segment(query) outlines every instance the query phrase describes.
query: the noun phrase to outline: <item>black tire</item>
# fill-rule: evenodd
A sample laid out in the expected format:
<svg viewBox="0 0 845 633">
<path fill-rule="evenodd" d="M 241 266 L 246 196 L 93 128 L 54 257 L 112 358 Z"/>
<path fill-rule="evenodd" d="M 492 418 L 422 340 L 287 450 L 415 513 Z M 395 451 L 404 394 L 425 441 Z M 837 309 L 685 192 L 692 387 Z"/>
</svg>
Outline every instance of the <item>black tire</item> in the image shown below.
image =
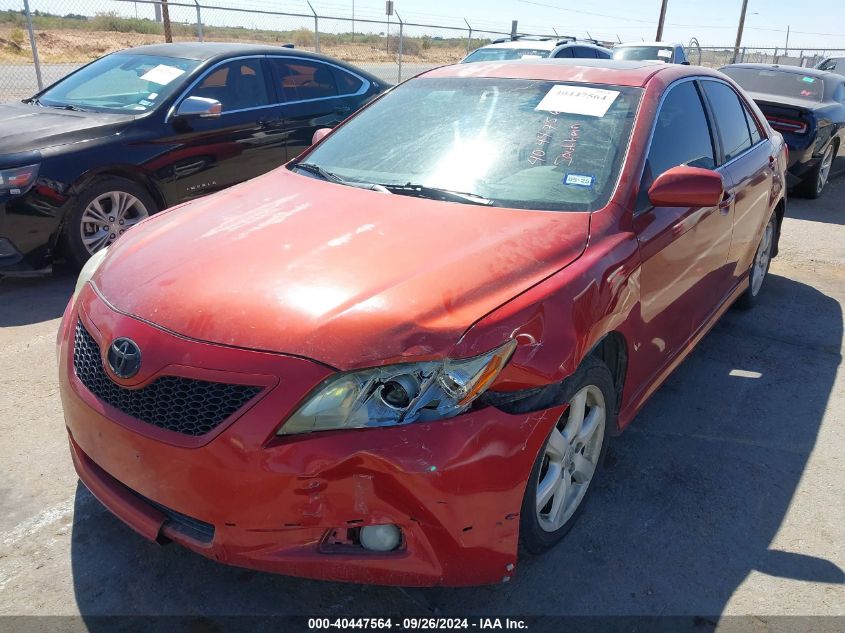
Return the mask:
<svg viewBox="0 0 845 633">
<path fill-rule="evenodd" d="M 817 199 L 821 197 L 828 182 L 832 169 L 832 165 L 836 158 L 838 148 L 832 142 L 825 150 L 821 158 L 818 163 L 801 183 L 796 187 L 796 192 L 803 197 L 811 199 Z M 825 170 L 825 164 L 827 164 L 827 168 Z"/>
<path fill-rule="evenodd" d="M 748 310 L 755 306 L 765 284 L 765 279 L 768 275 L 770 265 L 773 254 L 777 249 L 777 243 L 779 235 L 777 214 L 775 211 L 770 218 L 766 230 L 771 226 L 772 234 L 772 242 L 770 246 L 770 253 L 764 269 L 762 272 L 763 278 L 759 286 L 755 289 L 755 277 L 761 273 L 755 265 L 758 259 L 759 253 L 765 238 L 765 231 L 756 251 L 749 270 L 749 285 L 735 303 L 735 307 L 742 310 Z"/>
<path fill-rule="evenodd" d="M 563 399 L 568 401 L 583 388 L 591 385 L 597 387 L 603 396 L 606 409 L 604 431 L 602 437 L 602 443 L 594 474 L 587 485 L 587 489 L 574 512 L 558 530 L 548 532 L 541 526 L 537 508 L 537 489 L 541 472 L 544 462 L 547 439 L 543 443 L 530 474 L 523 500 L 520 518 L 520 548 L 524 553 L 535 555 L 543 553 L 559 542 L 571 529 L 583 511 L 591 492 L 595 487 L 595 481 L 600 478 L 603 464 L 606 456 L 609 434 L 617 425 L 617 396 L 612 375 L 608 367 L 600 360 L 593 356 L 589 356 L 584 360 L 579 368 L 567 381 L 568 385 Z M 566 422 L 569 413 L 565 413 L 555 428 Z"/>
<path fill-rule="evenodd" d="M 91 255 L 82 238 L 82 224 L 84 211 L 94 200 L 107 193 L 116 192 L 130 195 L 139 201 L 148 216 L 158 211 L 158 206 L 148 191 L 133 181 L 122 178 L 112 176 L 94 179 L 75 199 L 64 224 L 62 235 L 62 251 L 70 263 L 77 268 L 81 268 Z M 114 234 L 116 239 L 122 230 L 128 230 L 128 227 L 116 227 Z"/>
</svg>

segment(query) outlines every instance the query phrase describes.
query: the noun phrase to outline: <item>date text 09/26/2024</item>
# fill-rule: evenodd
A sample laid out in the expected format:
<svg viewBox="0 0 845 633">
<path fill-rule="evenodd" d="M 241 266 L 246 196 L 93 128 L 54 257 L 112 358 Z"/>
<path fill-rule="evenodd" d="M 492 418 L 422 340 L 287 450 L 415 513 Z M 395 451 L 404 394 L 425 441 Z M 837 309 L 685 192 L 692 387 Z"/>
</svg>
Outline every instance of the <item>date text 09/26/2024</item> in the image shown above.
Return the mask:
<svg viewBox="0 0 845 633">
<path fill-rule="evenodd" d="M 528 628 L 527 624 L 523 619 L 515 618 L 493 618 L 489 617 L 471 618 L 404 618 L 400 619 L 386 618 L 308 618 L 308 630 L 352 629 L 369 630 L 387 629 L 410 630 L 447 630 L 451 629 L 462 630 L 524 630 Z"/>
</svg>

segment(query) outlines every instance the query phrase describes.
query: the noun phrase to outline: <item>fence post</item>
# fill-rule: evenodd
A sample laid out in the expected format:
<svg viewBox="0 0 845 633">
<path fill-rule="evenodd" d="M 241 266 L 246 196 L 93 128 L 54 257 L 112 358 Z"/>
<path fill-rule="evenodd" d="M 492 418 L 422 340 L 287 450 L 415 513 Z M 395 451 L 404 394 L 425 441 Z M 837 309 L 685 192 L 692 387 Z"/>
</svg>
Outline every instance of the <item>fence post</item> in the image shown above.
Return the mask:
<svg viewBox="0 0 845 633">
<path fill-rule="evenodd" d="M 471 45 L 472 39 L 472 27 L 468 22 L 465 17 L 464 20 L 468 28 L 467 54 L 469 54 L 471 49 L 472 43 Z"/>
<path fill-rule="evenodd" d="M 37 48 L 37 44 L 34 33 L 31 13 L 28 0 L 24 0 L 24 5 L 31 48 L 39 93 L 44 88 L 39 58 Z"/>
<path fill-rule="evenodd" d="M 741 63 L 744 63 L 747 49 L 746 47 L 743 47 L 741 57 Z"/>
<path fill-rule="evenodd" d="M 308 1 L 308 5 L 312 12 L 314 16 L 314 20 L 315 26 L 314 30 L 315 34 L 315 52 L 320 54 L 319 31 L 318 16 L 312 5 L 310 1 Z"/>
<path fill-rule="evenodd" d="M 402 72 L 403 50 L 403 31 L 404 23 L 397 11 L 396 13 L 397 19 L 399 22 L 399 33 L 398 56 L 398 79 L 397 83 L 400 83 L 402 80 Z"/>
<path fill-rule="evenodd" d="M 203 27 L 201 13 L 201 7 L 198 0 L 194 0 L 196 8 L 197 20 L 197 30 L 198 40 L 202 43 L 204 39 L 203 32 Z"/>
<path fill-rule="evenodd" d="M 164 30 L 165 42 L 172 43 L 172 34 L 171 23 L 168 4 L 167 5 L 167 0 L 161 0 L 161 7 L 163 23 Z"/>
</svg>

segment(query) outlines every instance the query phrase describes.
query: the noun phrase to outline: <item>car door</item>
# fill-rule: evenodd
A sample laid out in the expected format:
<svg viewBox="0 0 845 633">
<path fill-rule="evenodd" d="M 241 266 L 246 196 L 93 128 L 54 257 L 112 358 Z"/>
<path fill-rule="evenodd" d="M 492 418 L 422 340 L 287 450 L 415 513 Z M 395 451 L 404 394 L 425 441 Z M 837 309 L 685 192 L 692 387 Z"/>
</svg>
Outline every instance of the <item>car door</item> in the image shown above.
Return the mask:
<svg viewBox="0 0 845 633">
<path fill-rule="evenodd" d="M 265 74 L 260 56 L 233 59 L 216 64 L 195 81 L 177 101 L 167 123 L 172 134 L 163 141 L 170 147 L 168 152 L 157 157 L 145 167 L 160 174 L 163 170 L 169 174 L 170 200 L 175 202 L 200 196 L 258 176 L 285 162 L 285 150 L 279 135 L 273 133 L 282 123 L 280 109 L 272 95 L 272 91 Z M 216 117 L 180 117 L 177 112 L 181 101 L 190 96 L 203 97 L 218 100 L 222 105 L 222 113 Z"/>
<path fill-rule="evenodd" d="M 717 130 L 722 151 L 720 170 L 729 176 L 731 185 L 727 192 L 734 205 L 734 224 L 731 248 L 728 259 L 733 266 L 732 275 L 733 283 L 737 283 L 748 271 L 764 226 L 768 221 L 775 190 L 775 171 L 777 160 L 771 143 L 763 134 L 757 121 L 736 91 L 726 83 L 713 79 L 701 80 L 704 94 Z"/>
<path fill-rule="evenodd" d="M 634 212 L 634 226 L 641 254 L 640 288 L 643 329 L 639 354 L 647 374 L 656 374 L 679 351 L 719 305 L 727 290 L 726 264 L 730 247 L 732 227 L 732 207 L 731 203 L 709 208 L 654 207 L 648 199 L 648 189 L 656 178 L 668 169 L 680 164 L 716 170 L 717 145 L 697 83 L 692 80 L 683 80 L 670 86 L 664 96 L 656 118 Z"/>
<path fill-rule="evenodd" d="M 268 57 L 273 84 L 280 100 L 285 131 L 284 138 L 287 160 L 292 159 L 310 146 L 314 132 L 318 129 L 336 126 L 359 106 L 363 95 L 369 87 L 368 81 L 340 67 L 320 60 L 301 58 L 293 56 Z"/>
</svg>

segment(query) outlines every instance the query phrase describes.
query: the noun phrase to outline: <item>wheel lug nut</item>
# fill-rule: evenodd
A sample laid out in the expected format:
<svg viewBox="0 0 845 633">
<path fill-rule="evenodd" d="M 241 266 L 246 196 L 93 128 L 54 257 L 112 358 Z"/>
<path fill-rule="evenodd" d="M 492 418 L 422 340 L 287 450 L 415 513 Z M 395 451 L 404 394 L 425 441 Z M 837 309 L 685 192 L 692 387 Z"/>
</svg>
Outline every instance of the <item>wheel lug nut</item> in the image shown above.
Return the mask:
<svg viewBox="0 0 845 633">
<path fill-rule="evenodd" d="M 116 236 L 113 232 L 111 235 L 111 239 L 115 239 L 116 237 Z"/>
<path fill-rule="evenodd" d="M 124 220 L 120 220 L 119 223 L 121 225 L 125 224 L 124 223 Z"/>
<path fill-rule="evenodd" d="M 115 221 L 115 217 L 110 217 L 109 220 L 110 222 L 114 222 Z"/>
</svg>

